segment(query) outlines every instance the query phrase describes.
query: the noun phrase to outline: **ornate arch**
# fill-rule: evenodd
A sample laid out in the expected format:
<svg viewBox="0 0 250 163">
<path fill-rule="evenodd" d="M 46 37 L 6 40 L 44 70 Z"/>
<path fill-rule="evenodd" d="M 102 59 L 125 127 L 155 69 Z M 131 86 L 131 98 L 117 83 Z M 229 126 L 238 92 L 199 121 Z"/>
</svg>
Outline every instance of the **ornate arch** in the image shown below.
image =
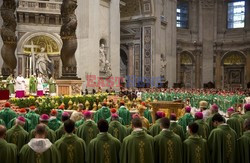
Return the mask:
<svg viewBox="0 0 250 163">
<path fill-rule="evenodd" d="M 182 51 L 180 54 L 180 64 L 183 65 L 194 65 L 195 64 L 195 60 L 193 54 L 189 51 Z"/>
<path fill-rule="evenodd" d="M 34 45 L 39 45 L 37 46 L 45 47 L 47 50 L 48 55 L 60 55 L 60 51 L 62 47 L 62 40 L 61 40 L 59 35 L 58 34 L 54 34 L 43 32 L 39 32 L 35 33 L 27 32 L 22 36 L 18 42 L 17 49 L 17 53 L 20 54 L 25 54 L 30 53 L 28 49 L 24 48 L 25 45 L 29 45 L 32 40 L 34 43 Z"/>
<path fill-rule="evenodd" d="M 226 52 L 223 56 L 221 61 L 221 65 L 244 65 L 246 62 L 246 57 L 244 53 L 240 51 L 228 51 L 230 52 Z"/>
</svg>

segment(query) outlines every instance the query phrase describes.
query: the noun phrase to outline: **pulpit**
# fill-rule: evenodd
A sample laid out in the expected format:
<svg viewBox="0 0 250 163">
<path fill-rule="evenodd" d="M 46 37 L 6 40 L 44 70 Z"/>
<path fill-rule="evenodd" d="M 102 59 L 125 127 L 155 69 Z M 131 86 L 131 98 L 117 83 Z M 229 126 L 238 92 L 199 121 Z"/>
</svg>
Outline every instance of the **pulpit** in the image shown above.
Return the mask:
<svg viewBox="0 0 250 163">
<path fill-rule="evenodd" d="M 152 102 L 150 103 L 152 107 L 152 112 L 151 112 L 153 124 L 155 122 L 156 118 L 156 113 L 157 111 L 161 111 L 165 112 L 167 118 L 168 117 L 169 117 L 171 113 L 175 113 L 177 117 L 177 119 L 184 115 L 185 111 L 184 110 L 184 103 L 182 102 L 165 101 L 164 101 L 159 101 L 155 102 Z"/>
</svg>

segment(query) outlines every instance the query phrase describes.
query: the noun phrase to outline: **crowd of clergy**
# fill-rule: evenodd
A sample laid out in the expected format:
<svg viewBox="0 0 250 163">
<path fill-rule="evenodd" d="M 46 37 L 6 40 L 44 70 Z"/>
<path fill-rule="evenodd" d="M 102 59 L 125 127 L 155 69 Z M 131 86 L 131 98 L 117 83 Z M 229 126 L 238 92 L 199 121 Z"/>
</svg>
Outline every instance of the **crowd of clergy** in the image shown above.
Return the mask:
<svg viewBox="0 0 250 163">
<path fill-rule="evenodd" d="M 163 111 L 156 111 L 156 121 L 152 124 L 152 118 L 147 104 L 143 102 L 137 106 L 138 113 L 132 114 L 126 107 L 124 102 L 120 100 L 120 105 L 119 109 L 108 108 L 107 103 L 103 102 L 101 108 L 95 113 L 83 109 L 83 105 L 80 104 L 78 110 L 71 112 L 65 111 L 63 105 L 51 111 L 50 115 L 45 114 L 39 115 L 36 112 L 36 107 L 32 106 L 28 109 L 20 109 L 18 113 L 12 110 L 9 102 L 4 103 L 4 107 L 0 112 L 0 162 L 3 163 L 103 163 L 209 163 L 250 163 L 250 103 L 244 104 L 244 114 L 239 113 L 232 107 L 227 110 L 227 116 L 220 115 L 220 109 L 216 104 L 209 106 L 206 101 L 201 101 L 199 108 L 193 112 L 190 106 L 185 107 L 185 114 L 179 118 L 173 113 L 167 117 Z"/>
</svg>

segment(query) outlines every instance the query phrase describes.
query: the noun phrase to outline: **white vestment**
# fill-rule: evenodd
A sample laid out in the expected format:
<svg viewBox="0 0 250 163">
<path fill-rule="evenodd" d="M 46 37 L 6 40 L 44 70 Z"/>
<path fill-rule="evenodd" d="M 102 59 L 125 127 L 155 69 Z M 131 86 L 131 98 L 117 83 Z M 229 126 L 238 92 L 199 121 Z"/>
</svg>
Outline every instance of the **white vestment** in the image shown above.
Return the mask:
<svg viewBox="0 0 250 163">
<path fill-rule="evenodd" d="M 39 91 L 43 91 L 43 78 L 39 77 L 37 79 L 38 84 L 37 82 L 37 90 Z"/>
<path fill-rule="evenodd" d="M 16 79 L 16 89 L 15 87 L 16 91 L 25 91 L 25 80 L 22 76 L 18 76 Z"/>
</svg>

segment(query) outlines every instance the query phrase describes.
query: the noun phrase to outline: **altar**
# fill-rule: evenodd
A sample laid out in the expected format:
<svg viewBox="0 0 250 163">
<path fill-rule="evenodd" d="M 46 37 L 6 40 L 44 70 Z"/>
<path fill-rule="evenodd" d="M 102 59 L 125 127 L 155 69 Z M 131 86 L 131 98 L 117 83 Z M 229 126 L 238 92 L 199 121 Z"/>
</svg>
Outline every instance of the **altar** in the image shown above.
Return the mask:
<svg viewBox="0 0 250 163">
<path fill-rule="evenodd" d="M 165 112 L 166 116 L 166 117 L 170 117 L 171 112 L 172 113 L 175 113 L 177 117 L 177 119 L 183 116 L 185 112 L 184 109 L 184 103 L 182 102 L 166 101 L 159 101 L 155 102 L 151 102 L 150 104 L 152 107 L 152 112 L 151 112 L 153 124 L 155 122 L 156 118 L 156 113 L 157 111 L 161 111 Z"/>
</svg>

